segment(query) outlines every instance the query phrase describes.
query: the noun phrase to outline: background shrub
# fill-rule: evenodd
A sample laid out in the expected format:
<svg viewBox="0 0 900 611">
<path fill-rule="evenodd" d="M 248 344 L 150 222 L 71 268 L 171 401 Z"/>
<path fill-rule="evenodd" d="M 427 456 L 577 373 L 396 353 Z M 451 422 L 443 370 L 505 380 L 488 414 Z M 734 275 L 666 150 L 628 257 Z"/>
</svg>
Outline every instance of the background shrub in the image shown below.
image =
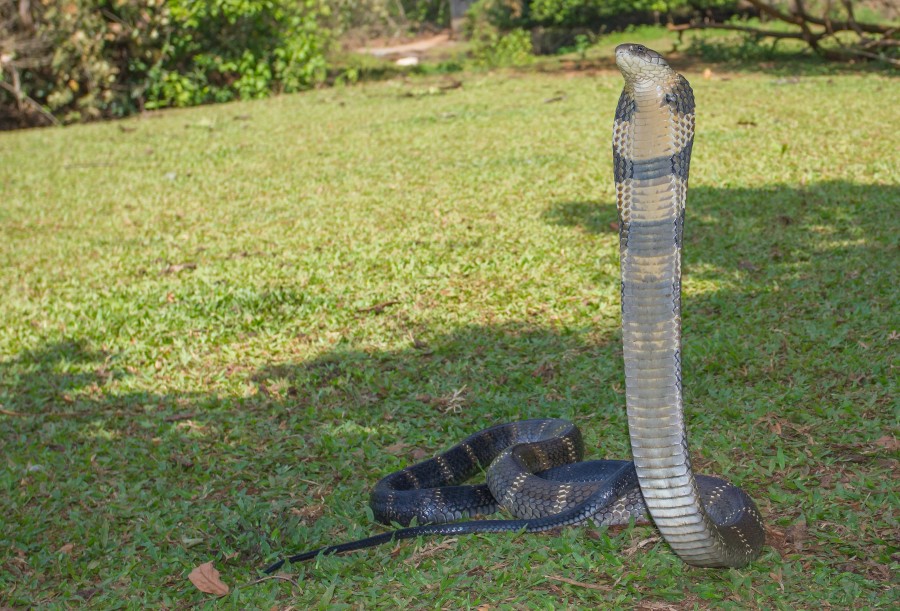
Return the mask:
<svg viewBox="0 0 900 611">
<path fill-rule="evenodd" d="M 49 113 L 65 122 L 111 116 L 122 116 L 141 109 L 191 105 L 235 99 L 264 97 L 272 92 L 295 91 L 313 86 L 325 79 L 326 65 L 325 55 L 332 40 L 331 32 L 321 24 L 330 14 L 325 0 L 43 0 L 39 2 L 20 1 L 16 5 L 6 1 L 0 9 L 0 75 L 0 116 L 5 119 L 0 127 L 47 122 Z"/>
<path fill-rule="evenodd" d="M 496 28 L 482 27 L 474 30 L 471 54 L 476 65 L 487 67 L 514 66 L 524 65 L 531 62 L 534 58 L 532 46 L 531 33 L 526 30 L 519 28 L 506 33 L 500 33 Z"/>
<path fill-rule="evenodd" d="M 328 15 L 328 7 L 319 0 L 168 0 L 172 26 L 170 38 L 163 45 L 162 60 L 151 66 L 138 66 L 147 71 L 147 107 L 188 106 L 212 102 L 266 97 L 272 92 L 289 92 L 308 88 L 324 80 L 326 67 L 325 54 L 330 38 L 328 31 L 320 27 L 319 19 Z"/>
</svg>

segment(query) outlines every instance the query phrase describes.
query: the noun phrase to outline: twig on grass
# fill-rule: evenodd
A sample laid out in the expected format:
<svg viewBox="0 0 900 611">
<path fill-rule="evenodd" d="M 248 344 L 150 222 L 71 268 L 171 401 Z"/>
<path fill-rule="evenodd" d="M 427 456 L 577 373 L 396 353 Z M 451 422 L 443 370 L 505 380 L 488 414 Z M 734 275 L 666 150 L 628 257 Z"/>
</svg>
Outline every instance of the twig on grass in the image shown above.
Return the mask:
<svg viewBox="0 0 900 611">
<path fill-rule="evenodd" d="M 601 591 L 611 591 L 612 586 L 581 582 L 568 578 L 558 576 L 548 575 L 547 579 L 558 581 L 571 585 Z"/>
<path fill-rule="evenodd" d="M 364 308 L 357 309 L 357 312 L 362 313 L 379 313 L 383 312 L 386 308 L 401 303 L 397 300 L 390 300 Z"/>
<path fill-rule="evenodd" d="M 245 587 L 259 584 L 260 583 L 271 580 L 279 580 L 287 582 L 294 586 L 297 590 L 301 592 L 303 591 L 301 587 L 296 581 L 286 576 L 282 575 L 270 575 L 258 579 L 240 587 Z"/>
</svg>

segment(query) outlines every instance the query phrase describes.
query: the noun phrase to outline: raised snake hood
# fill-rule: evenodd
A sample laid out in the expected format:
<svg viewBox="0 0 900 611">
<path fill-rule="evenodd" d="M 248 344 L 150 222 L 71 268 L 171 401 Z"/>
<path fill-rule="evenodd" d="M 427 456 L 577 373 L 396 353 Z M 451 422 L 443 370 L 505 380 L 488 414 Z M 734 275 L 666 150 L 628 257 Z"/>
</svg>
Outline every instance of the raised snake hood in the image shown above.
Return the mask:
<svg viewBox="0 0 900 611">
<path fill-rule="evenodd" d="M 709 494 L 704 494 L 692 469 L 683 405 L 681 335 L 681 255 L 690 162 L 694 132 L 694 96 L 688 81 L 673 70 L 659 54 L 639 44 L 623 44 L 616 48 L 616 61 L 626 81 L 617 106 L 613 132 L 613 165 L 619 215 L 623 353 L 625 369 L 626 406 L 633 459 L 644 502 L 662 536 L 687 564 L 708 567 L 741 567 L 757 557 L 766 537 L 756 505 L 741 489 L 726 482 Z"/>
</svg>

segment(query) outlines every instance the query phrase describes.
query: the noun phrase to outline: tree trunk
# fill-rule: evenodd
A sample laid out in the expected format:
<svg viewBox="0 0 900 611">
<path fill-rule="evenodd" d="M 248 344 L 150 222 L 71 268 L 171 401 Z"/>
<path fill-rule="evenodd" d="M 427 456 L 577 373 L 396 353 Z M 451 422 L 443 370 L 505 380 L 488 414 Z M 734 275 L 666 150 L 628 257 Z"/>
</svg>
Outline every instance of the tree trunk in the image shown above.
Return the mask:
<svg viewBox="0 0 900 611">
<path fill-rule="evenodd" d="M 451 12 L 451 28 L 453 36 L 455 37 L 461 33 L 465 14 L 468 9 L 474 2 L 474 0 L 449 0 Z"/>
</svg>

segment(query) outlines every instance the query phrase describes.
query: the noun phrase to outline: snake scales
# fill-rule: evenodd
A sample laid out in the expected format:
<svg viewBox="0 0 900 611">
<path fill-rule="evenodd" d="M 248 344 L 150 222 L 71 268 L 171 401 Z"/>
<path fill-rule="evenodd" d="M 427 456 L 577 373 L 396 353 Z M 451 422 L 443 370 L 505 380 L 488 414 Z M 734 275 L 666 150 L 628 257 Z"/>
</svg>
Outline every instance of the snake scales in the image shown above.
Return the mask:
<svg viewBox="0 0 900 611">
<path fill-rule="evenodd" d="M 616 60 L 626 82 L 616 110 L 613 139 L 613 161 L 619 213 L 623 335 L 628 423 L 634 462 L 605 460 L 582 462 L 583 446 L 579 430 L 566 420 L 529 420 L 495 426 L 473 435 L 441 455 L 385 477 L 375 486 L 370 503 L 376 518 L 383 523 L 420 524 L 352 542 L 324 547 L 288 558 L 290 563 L 310 559 L 321 553 L 340 553 L 409 537 L 505 531 L 538 532 L 591 520 L 602 526 L 652 519 L 669 545 L 688 564 L 704 567 L 741 567 L 756 558 L 764 543 L 764 529 L 755 504 L 741 489 L 719 478 L 692 474 L 682 402 L 680 297 L 682 236 L 689 167 L 694 129 L 694 95 L 686 79 L 672 70 L 658 53 L 636 44 L 623 44 L 616 48 Z M 501 506 L 517 519 L 448 522 L 496 511 Z M 459 485 L 483 469 L 487 471 L 487 484 L 475 486 Z M 272 573 L 285 563 L 281 560 L 265 570 Z"/>
</svg>

